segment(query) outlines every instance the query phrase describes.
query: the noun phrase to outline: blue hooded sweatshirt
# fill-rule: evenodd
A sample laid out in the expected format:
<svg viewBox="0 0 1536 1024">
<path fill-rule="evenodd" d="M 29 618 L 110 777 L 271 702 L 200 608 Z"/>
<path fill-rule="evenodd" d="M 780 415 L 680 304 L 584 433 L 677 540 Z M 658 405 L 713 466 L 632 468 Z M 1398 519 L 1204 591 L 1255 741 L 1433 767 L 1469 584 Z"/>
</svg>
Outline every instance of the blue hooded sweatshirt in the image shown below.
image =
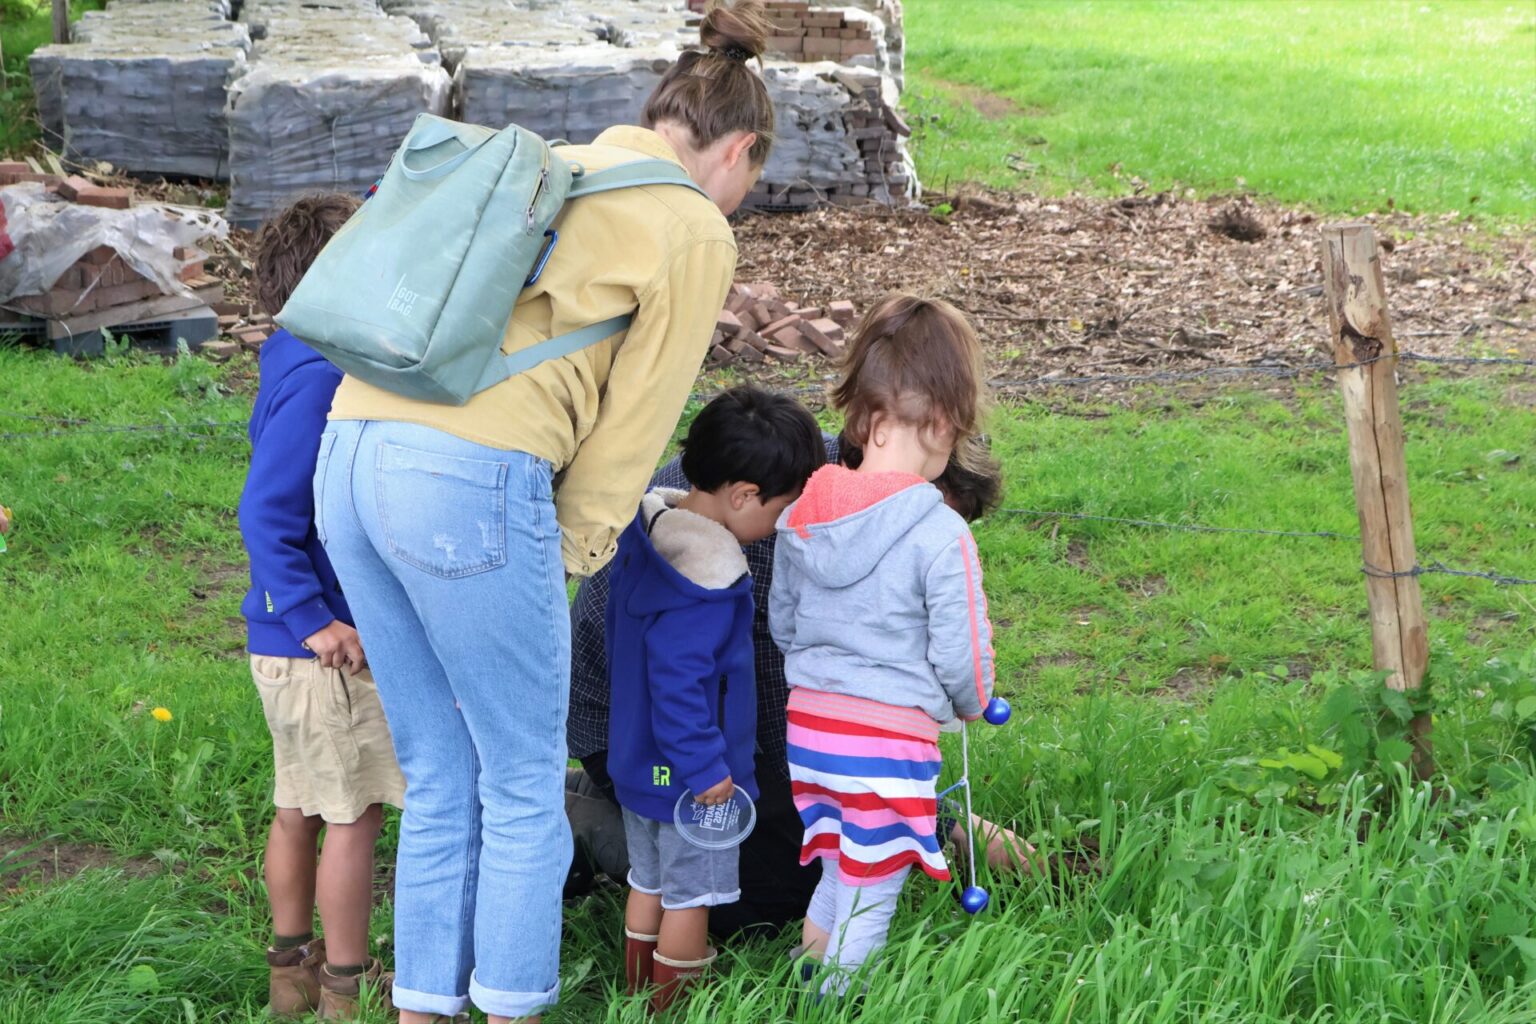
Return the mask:
<svg viewBox="0 0 1536 1024">
<path fill-rule="evenodd" d="M 752 584 L 739 543 L 721 524 L 674 506 L 684 492 L 659 490 L 647 494 L 635 519 L 621 536 L 611 575 L 611 589 L 606 612 L 606 641 L 611 689 L 608 766 L 620 804 L 639 815 L 670 823 L 682 791 L 703 792 L 728 777 L 754 800 L 759 796 L 754 774 L 756 723 Z"/>
<path fill-rule="evenodd" d="M 248 648 L 251 653 L 279 657 L 313 658 L 300 642 L 337 619 L 351 626 L 352 618 L 334 572 L 315 532 L 312 478 L 316 468 L 319 444 L 342 372 L 286 330 L 278 330 L 261 347 L 259 389 L 250 424 L 251 462 L 239 507 L 239 524 L 250 561 L 252 586 L 241 606 L 248 623 Z"/>
</svg>

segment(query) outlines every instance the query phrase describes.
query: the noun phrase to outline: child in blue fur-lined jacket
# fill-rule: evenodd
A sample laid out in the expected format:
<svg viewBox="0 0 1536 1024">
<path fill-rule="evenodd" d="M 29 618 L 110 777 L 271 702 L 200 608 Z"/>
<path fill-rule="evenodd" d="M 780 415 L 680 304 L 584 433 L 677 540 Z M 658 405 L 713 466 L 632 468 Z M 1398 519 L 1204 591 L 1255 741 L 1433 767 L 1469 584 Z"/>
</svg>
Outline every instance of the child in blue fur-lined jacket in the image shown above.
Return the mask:
<svg viewBox="0 0 1536 1024">
<path fill-rule="evenodd" d="M 826 457 L 816 420 L 793 399 L 739 387 L 713 400 L 692 424 L 684 444 L 682 466 L 690 491 L 651 490 L 619 542 L 605 618 L 612 707 L 608 768 L 622 808 L 629 857 L 631 890 L 625 914 L 626 981 L 631 994 L 654 982 L 653 1009 L 660 1011 L 675 1001 L 715 958 L 707 942 L 709 907 L 739 899 L 736 849 L 707 851 L 688 845 L 673 824 L 673 810 L 685 789 L 705 806 L 725 802 L 737 787 L 756 800 L 754 769 L 756 722 L 752 585 L 741 546 L 771 536 L 776 519 Z"/>
</svg>

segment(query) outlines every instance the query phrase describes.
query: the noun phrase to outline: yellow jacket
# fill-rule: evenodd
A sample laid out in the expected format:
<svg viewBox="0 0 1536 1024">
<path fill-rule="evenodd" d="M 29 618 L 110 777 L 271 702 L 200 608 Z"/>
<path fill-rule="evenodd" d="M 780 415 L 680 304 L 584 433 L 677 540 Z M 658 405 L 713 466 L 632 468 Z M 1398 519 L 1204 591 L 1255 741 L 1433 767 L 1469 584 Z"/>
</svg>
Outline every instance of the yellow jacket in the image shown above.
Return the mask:
<svg viewBox="0 0 1536 1024">
<path fill-rule="evenodd" d="M 635 310 L 629 331 L 496 384 L 458 407 L 406 398 L 347 376 L 335 395 L 330 418 L 404 421 L 428 426 L 489 447 L 525 452 L 547 460 L 563 475 L 556 497 L 566 570 L 575 575 L 591 575 L 609 560 L 684 409 L 734 272 L 737 253 L 733 233 L 716 205 L 692 189 L 666 185 L 631 188 L 584 197 L 568 204 L 558 220 L 559 242 L 539 281 L 521 293 L 502 348 L 508 354 L 550 337 Z M 643 128 L 623 126 L 607 129 L 592 145 L 561 149 L 561 154 L 593 171 L 647 156 L 679 161 L 663 138 Z"/>
</svg>

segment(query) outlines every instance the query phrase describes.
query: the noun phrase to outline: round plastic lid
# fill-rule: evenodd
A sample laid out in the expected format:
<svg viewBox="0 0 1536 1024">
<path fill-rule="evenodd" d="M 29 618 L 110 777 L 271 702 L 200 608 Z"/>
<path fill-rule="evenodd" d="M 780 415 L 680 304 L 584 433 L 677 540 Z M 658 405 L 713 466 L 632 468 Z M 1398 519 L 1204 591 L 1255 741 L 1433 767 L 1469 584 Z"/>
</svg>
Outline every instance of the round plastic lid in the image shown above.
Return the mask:
<svg viewBox="0 0 1536 1024">
<path fill-rule="evenodd" d="M 750 835 L 756 823 L 757 813 L 753 802 L 738 786 L 726 802 L 708 806 L 696 803 L 690 791 L 684 791 L 674 808 L 674 822 L 684 840 L 697 847 L 709 850 L 729 849 L 739 845 Z"/>
</svg>

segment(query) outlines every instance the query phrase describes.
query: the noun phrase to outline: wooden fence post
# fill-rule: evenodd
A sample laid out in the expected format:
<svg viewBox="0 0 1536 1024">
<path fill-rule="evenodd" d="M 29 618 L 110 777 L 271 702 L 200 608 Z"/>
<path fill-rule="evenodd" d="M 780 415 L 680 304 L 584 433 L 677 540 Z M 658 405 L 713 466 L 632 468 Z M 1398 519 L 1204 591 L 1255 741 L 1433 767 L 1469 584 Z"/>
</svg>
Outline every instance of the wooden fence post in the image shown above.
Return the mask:
<svg viewBox="0 0 1536 1024">
<path fill-rule="evenodd" d="M 52 42 L 57 43 L 69 43 L 69 0 L 52 0 Z"/>
<path fill-rule="evenodd" d="M 1398 690 L 1419 690 L 1427 665 L 1427 631 L 1419 578 L 1406 574 L 1417 566 L 1404 454 L 1404 443 L 1396 385 L 1397 347 L 1391 330 L 1375 233 L 1369 224 L 1341 224 L 1322 227 L 1322 259 L 1333 353 L 1339 373 L 1349 439 L 1349 454 L 1360 525 L 1375 668 L 1388 672 L 1387 685 Z M 1430 717 L 1425 713 L 1412 722 L 1415 776 L 1423 780 L 1433 773 Z"/>
</svg>

